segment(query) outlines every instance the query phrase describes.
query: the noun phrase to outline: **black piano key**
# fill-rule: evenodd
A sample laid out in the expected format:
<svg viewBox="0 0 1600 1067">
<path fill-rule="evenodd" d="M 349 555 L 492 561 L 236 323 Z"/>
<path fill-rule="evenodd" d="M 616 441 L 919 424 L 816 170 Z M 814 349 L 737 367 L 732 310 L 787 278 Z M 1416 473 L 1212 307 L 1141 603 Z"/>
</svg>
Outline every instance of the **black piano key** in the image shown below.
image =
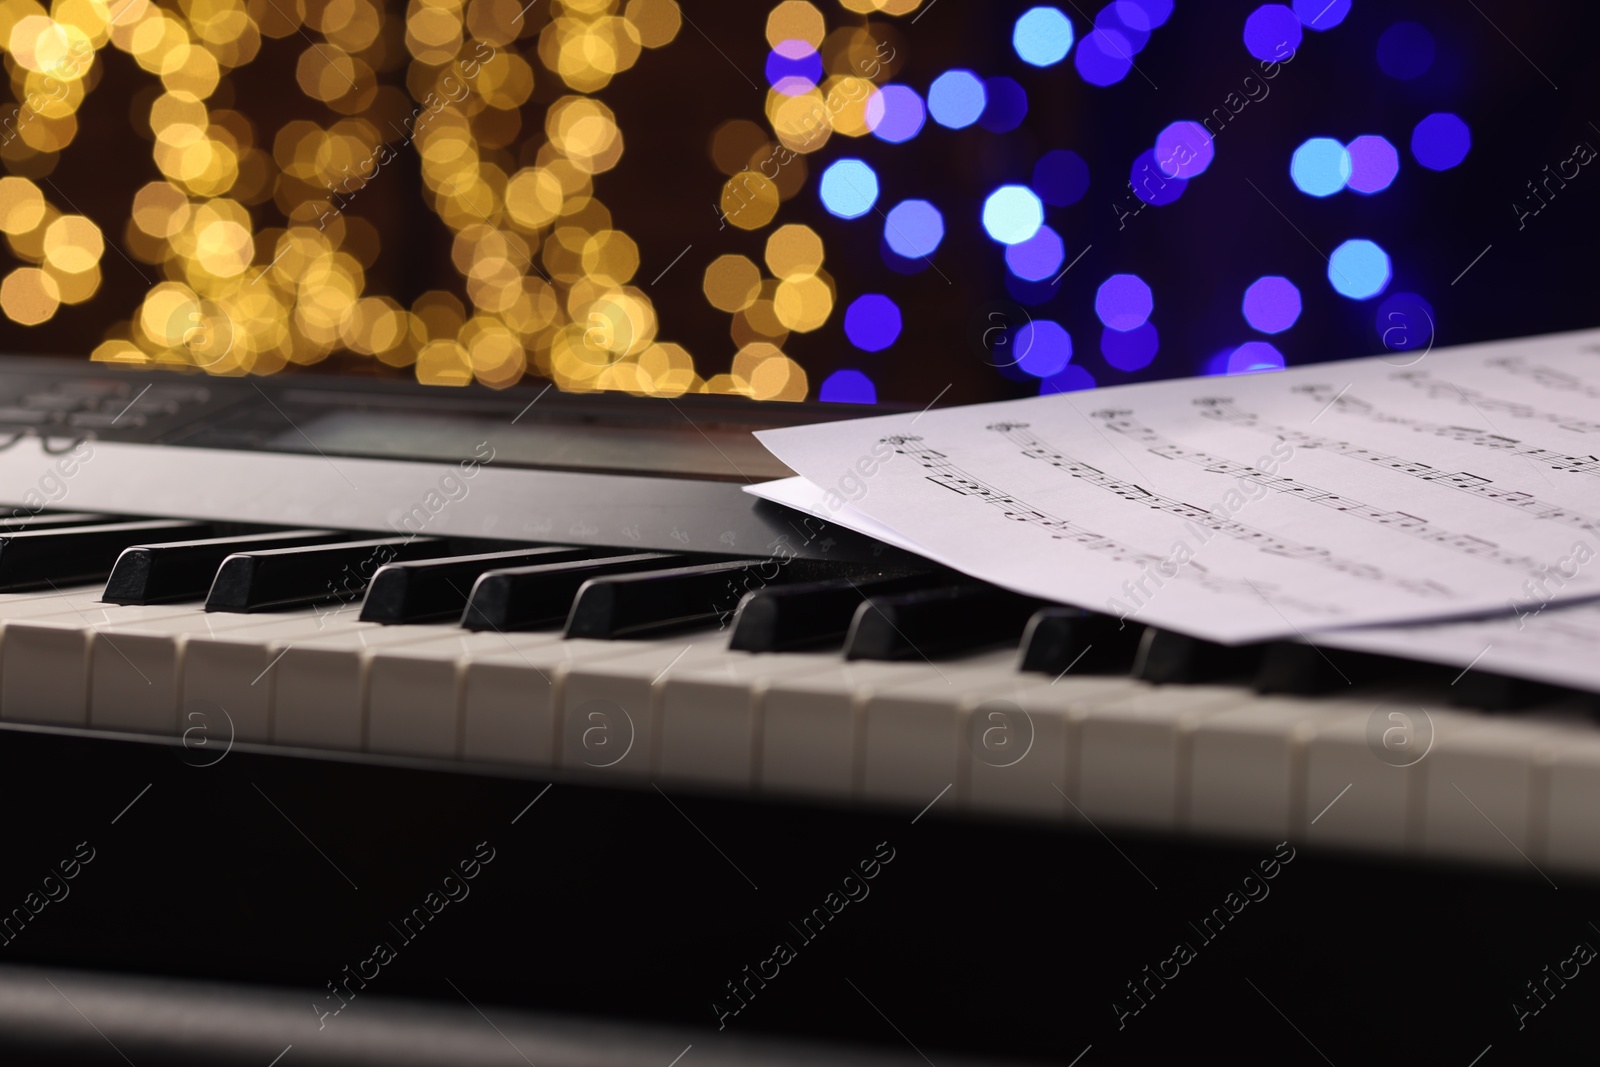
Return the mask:
<svg viewBox="0 0 1600 1067">
<path fill-rule="evenodd" d="M 435 558 L 449 553 L 450 542 L 433 538 L 393 537 L 300 547 L 264 550 L 233 554 L 221 563 L 206 599 L 205 611 L 250 612 L 334 601 L 349 601 L 361 596 L 374 573 L 385 564 L 401 560 Z"/>
<path fill-rule="evenodd" d="M 459 618 L 468 602 L 469 593 L 478 577 L 488 571 L 515 567 L 595 558 L 601 550 L 563 546 L 540 547 L 388 564 L 378 570 L 371 582 L 362 605 L 360 620 L 385 624 L 413 623 Z"/>
<path fill-rule="evenodd" d="M 1131 673 L 1134 678 L 1154 684 L 1194 684 L 1249 677 L 1254 673 L 1262 655 L 1262 645 L 1228 646 L 1153 627 L 1145 627 Z"/>
<path fill-rule="evenodd" d="M 1128 673 L 1132 668 L 1144 627 L 1106 614 L 1069 607 L 1048 607 L 1037 612 L 1029 619 L 1022 638 L 1018 669 L 1027 672 L 1040 672 L 1056 676 L 1070 671 L 1083 674 Z"/>
<path fill-rule="evenodd" d="M 0 517 L 0 532 L 19 532 L 58 529 L 94 525 L 102 525 L 126 520 L 118 517 L 89 513 L 45 513 L 31 514 L 21 511 L 17 514 Z"/>
<path fill-rule="evenodd" d="M 472 588 L 461 622 L 466 629 L 508 631 L 558 625 L 567 619 L 575 597 L 586 581 L 596 577 L 679 566 L 691 561 L 691 557 L 677 553 L 648 552 L 494 571 L 482 574 Z"/>
<path fill-rule="evenodd" d="M 1403 675 L 1415 682 L 1439 674 L 1437 668 L 1393 657 L 1329 648 L 1294 641 L 1278 641 L 1264 645 L 1252 686 L 1260 693 L 1280 693 L 1305 696 L 1334 695 L 1357 686 L 1369 685 Z"/>
<path fill-rule="evenodd" d="M 242 552 L 323 544 L 349 539 L 350 534 L 327 530 L 291 530 L 287 531 L 138 545 L 124 549 L 111 572 L 101 600 L 117 604 L 151 604 L 204 599 L 220 566 L 229 556 Z"/>
<path fill-rule="evenodd" d="M 565 637 L 611 639 L 713 625 L 725 625 L 746 593 L 765 586 L 816 579 L 825 573 L 837 573 L 836 568 L 806 560 L 743 559 L 698 564 L 643 573 L 597 578 L 586 582 L 575 597 L 565 628 Z"/>
<path fill-rule="evenodd" d="M 733 619 L 729 648 L 736 651 L 765 652 L 809 648 L 842 643 L 864 597 L 897 593 L 926 587 L 935 579 L 929 574 L 921 574 L 797 583 L 752 591 L 744 596 Z"/>
<path fill-rule="evenodd" d="M 953 655 L 999 643 L 1018 641 L 1031 615 L 1040 607 L 1038 600 L 988 586 L 963 584 L 928 590 L 866 598 L 858 607 L 845 642 L 846 659 L 903 660 Z"/>
<path fill-rule="evenodd" d="M 1554 685 L 1474 669 L 1470 669 L 1459 674 L 1449 690 L 1451 704 L 1486 711 L 1508 711 L 1521 710 L 1555 701 L 1566 695 L 1568 691 Z"/>
<path fill-rule="evenodd" d="M 102 580 L 108 576 L 121 552 L 128 546 L 175 537 L 198 537 L 212 532 L 209 524 L 174 520 L 147 520 L 66 527 L 60 529 L 0 534 L 0 592 Z"/>
</svg>

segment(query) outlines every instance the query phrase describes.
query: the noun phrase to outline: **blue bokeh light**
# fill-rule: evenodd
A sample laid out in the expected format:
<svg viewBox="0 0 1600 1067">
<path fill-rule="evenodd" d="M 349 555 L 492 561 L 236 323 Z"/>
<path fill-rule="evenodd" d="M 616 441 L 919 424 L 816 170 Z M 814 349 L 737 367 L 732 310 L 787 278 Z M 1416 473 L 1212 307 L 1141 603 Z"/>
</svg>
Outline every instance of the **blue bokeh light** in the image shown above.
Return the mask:
<svg viewBox="0 0 1600 1067">
<path fill-rule="evenodd" d="M 1380 36 L 1377 46 L 1377 61 L 1384 73 L 1399 80 L 1411 80 L 1426 74 L 1434 62 L 1436 51 L 1434 38 L 1426 28 L 1416 22 L 1400 21 L 1391 26 Z"/>
<path fill-rule="evenodd" d="M 1152 148 L 1144 152 L 1134 160 L 1129 180 L 1134 195 L 1143 202 L 1155 206 L 1163 206 L 1174 202 L 1182 196 L 1187 186 L 1187 181 L 1182 178 L 1175 178 L 1163 173 L 1155 152 Z"/>
<path fill-rule="evenodd" d="M 1137 329 L 1146 322 L 1153 309 L 1153 295 L 1149 286 L 1135 274 L 1118 274 L 1110 277 L 1097 290 L 1095 302 L 1096 313 L 1102 323 L 1111 329 L 1125 332 Z"/>
<path fill-rule="evenodd" d="M 1353 164 L 1350 152 L 1343 144 L 1332 138 L 1320 137 L 1307 140 L 1296 149 L 1291 160 L 1290 173 L 1295 186 L 1306 194 L 1320 198 L 1333 195 L 1345 187 L 1353 172 Z"/>
<path fill-rule="evenodd" d="M 966 128 L 978 120 L 986 107 L 986 96 L 983 82 L 970 70 L 957 69 L 941 74 L 930 86 L 927 99 L 928 110 L 938 124 L 952 129 Z"/>
<path fill-rule="evenodd" d="M 1370 195 L 1388 188 L 1398 174 L 1399 166 L 1399 151 L 1384 137 L 1377 135 L 1362 135 L 1346 146 L 1352 160 L 1352 173 L 1347 184 L 1350 189 L 1364 195 Z"/>
<path fill-rule="evenodd" d="M 1053 277 L 1065 258 L 1064 244 L 1060 236 L 1048 225 L 1042 225 L 1031 239 L 1007 246 L 1005 256 L 1008 269 L 1017 277 L 1030 282 L 1037 282 Z"/>
<path fill-rule="evenodd" d="M 1432 304 L 1419 295 L 1411 292 L 1397 292 L 1386 297 L 1379 305 L 1374 322 L 1381 344 L 1389 351 L 1426 351 L 1433 346 L 1437 330 L 1437 320 Z"/>
<path fill-rule="evenodd" d="M 1090 173 L 1087 163 L 1076 153 L 1067 149 L 1057 149 L 1047 153 L 1039 159 L 1033 170 L 1031 184 L 1032 188 L 1045 203 L 1058 207 L 1068 206 L 1083 198 L 1090 184 Z"/>
<path fill-rule="evenodd" d="M 835 216 L 846 219 L 859 218 L 872 209 L 879 194 L 878 178 L 871 167 L 859 159 L 844 158 L 836 161 L 825 170 L 819 183 L 819 194 L 825 208 Z"/>
<path fill-rule="evenodd" d="M 937 249 L 945 234 L 944 220 L 938 209 L 924 199 L 905 200 L 891 209 L 885 219 L 884 238 L 889 247 L 898 255 L 910 259 L 929 257 Z"/>
<path fill-rule="evenodd" d="M 1238 374 L 1280 370 L 1285 366 L 1284 356 L 1273 344 L 1261 341 L 1252 341 L 1241 345 L 1228 355 L 1225 369 L 1227 374 Z"/>
<path fill-rule="evenodd" d="M 1057 374 L 1040 381 L 1039 395 L 1048 395 L 1092 389 L 1096 387 L 1096 380 L 1087 370 L 1076 364 L 1069 364 Z"/>
<path fill-rule="evenodd" d="M 1020 83 L 1009 77 L 1001 76 L 987 79 L 984 83 L 987 103 L 978 123 L 985 129 L 997 133 L 1011 132 L 1020 125 L 1028 113 L 1028 99 L 1026 91 Z"/>
<path fill-rule="evenodd" d="M 1141 370 L 1150 365 L 1159 349 L 1159 335 L 1154 324 L 1147 322 L 1132 330 L 1123 331 L 1107 328 L 1101 332 L 1101 352 L 1107 363 L 1119 370 L 1130 372 Z"/>
<path fill-rule="evenodd" d="M 1247 322 L 1255 329 L 1263 333 L 1276 334 L 1293 326 L 1302 312 L 1302 297 L 1297 287 L 1285 277 L 1273 275 L 1259 278 L 1246 289 L 1242 304 L 1242 312 Z"/>
<path fill-rule="evenodd" d="M 1170 124 L 1158 133 L 1153 152 L 1164 175 L 1189 180 L 1205 171 L 1214 159 L 1213 138 L 1203 125 L 1186 120 Z"/>
<path fill-rule="evenodd" d="M 769 53 L 765 68 L 766 78 L 776 91 L 788 96 L 797 96 L 814 90 L 823 77 L 823 59 L 812 45 L 802 40 L 786 40 L 781 42 Z"/>
<path fill-rule="evenodd" d="M 872 380 L 859 370 L 843 369 L 830 374 L 821 384 L 818 398 L 823 402 L 863 404 L 875 404 L 877 400 L 876 388 Z"/>
<path fill-rule="evenodd" d="M 1061 11 L 1055 7 L 1041 6 L 1032 8 L 1018 18 L 1014 26 L 1012 40 L 1014 48 L 1021 59 L 1032 66 L 1045 67 L 1055 65 L 1064 59 L 1074 43 L 1075 33 L 1070 19 Z"/>
<path fill-rule="evenodd" d="M 1016 331 L 1014 351 L 1018 352 L 1017 367 L 1029 375 L 1036 378 L 1047 378 L 1059 373 L 1071 360 L 1073 349 L 1071 337 L 1065 329 L 1052 320 L 1038 319 L 1025 324 Z"/>
<path fill-rule="evenodd" d="M 1095 17 L 1094 24 L 1096 28 L 1116 33 L 1128 40 L 1132 54 L 1136 54 L 1146 46 L 1151 35 L 1146 14 L 1136 4 L 1114 2 L 1103 8 Z"/>
<path fill-rule="evenodd" d="M 1087 34 L 1079 44 L 1074 57 L 1074 64 L 1081 78 L 1087 83 L 1104 87 L 1120 81 L 1131 71 L 1133 50 L 1130 42 L 1119 32 L 1097 27 Z"/>
<path fill-rule="evenodd" d="M 1146 20 L 1145 29 L 1154 30 L 1164 25 L 1172 13 L 1174 6 L 1173 0 L 1119 0 L 1117 7 L 1131 6 L 1139 8 L 1144 13 Z M 1129 15 L 1124 11 L 1121 16 L 1125 22 L 1132 23 Z"/>
<path fill-rule="evenodd" d="M 1464 160 L 1471 147 L 1471 135 L 1467 124 L 1455 114 L 1439 111 L 1424 118 L 1414 129 L 1411 142 L 1411 150 L 1418 163 L 1431 170 L 1441 171 L 1453 168 Z"/>
<path fill-rule="evenodd" d="M 1298 48 L 1303 38 L 1302 22 L 1290 8 L 1282 4 L 1268 4 L 1257 8 L 1246 20 L 1243 35 L 1245 46 L 1252 56 L 1265 62 L 1281 61 Z"/>
<path fill-rule="evenodd" d="M 1293 9 L 1295 14 L 1305 26 L 1315 31 L 1322 32 L 1336 27 L 1347 17 L 1352 5 L 1352 0 L 1294 0 Z"/>
<path fill-rule="evenodd" d="M 1002 185 L 985 200 L 982 216 L 982 223 L 989 236 L 1003 244 L 1012 245 L 1027 241 L 1037 233 L 1043 223 L 1043 206 L 1038 196 L 1024 185 Z"/>
<path fill-rule="evenodd" d="M 866 107 L 866 120 L 868 127 L 877 138 L 890 143 L 903 143 L 915 137 L 925 124 L 926 110 L 921 96 L 908 86 L 897 84 L 886 84 L 869 97 Z"/>
<path fill-rule="evenodd" d="M 1365 300 L 1382 293 L 1392 278 L 1392 267 L 1389 255 L 1374 242 L 1364 239 L 1353 239 L 1343 242 L 1329 257 L 1328 278 L 1334 289 L 1342 295 L 1355 300 Z"/>
<path fill-rule="evenodd" d="M 881 294 L 864 294 L 849 304 L 844 317 L 844 329 L 847 337 L 854 346 L 868 352 L 879 352 L 891 346 L 899 337 L 904 325 L 899 307 L 888 296 Z"/>
</svg>

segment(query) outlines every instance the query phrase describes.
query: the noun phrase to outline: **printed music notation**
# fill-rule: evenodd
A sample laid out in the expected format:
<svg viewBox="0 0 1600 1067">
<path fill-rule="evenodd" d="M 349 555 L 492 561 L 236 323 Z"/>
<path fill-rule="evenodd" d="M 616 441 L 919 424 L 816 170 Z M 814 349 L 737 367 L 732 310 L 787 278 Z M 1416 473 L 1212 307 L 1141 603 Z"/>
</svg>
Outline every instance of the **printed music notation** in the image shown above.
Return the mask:
<svg viewBox="0 0 1600 1067">
<path fill-rule="evenodd" d="M 1353 360 L 1262 374 L 1169 381 L 760 432 L 762 443 L 814 486 L 855 486 L 840 522 L 894 532 L 896 543 L 1001 586 L 1226 642 L 1303 635 L 1314 631 L 1536 610 L 1600 592 L 1600 449 L 1593 447 L 1597 331 L 1432 351 L 1423 364 L 1400 370 L 1380 359 Z"/>
</svg>

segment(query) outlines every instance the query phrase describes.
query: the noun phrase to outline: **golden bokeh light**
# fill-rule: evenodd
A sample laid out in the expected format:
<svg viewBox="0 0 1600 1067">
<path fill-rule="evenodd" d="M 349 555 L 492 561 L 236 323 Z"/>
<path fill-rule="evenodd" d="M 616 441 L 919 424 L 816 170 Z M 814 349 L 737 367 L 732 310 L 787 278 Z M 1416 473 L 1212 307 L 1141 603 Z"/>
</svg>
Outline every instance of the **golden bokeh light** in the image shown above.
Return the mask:
<svg viewBox="0 0 1600 1067">
<path fill-rule="evenodd" d="M 811 3 L 806 0 L 784 0 L 769 13 L 766 25 L 766 40 L 771 48 L 777 48 L 781 42 L 794 40 L 803 41 L 815 48 L 820 46 L 825 36 L 826 26 L 822 13 Z"/>
<path fill-rule="evenodd" d="M 787 279 L 813 274 L 821 267 L 824 256 L 823 242 L 819 235 L 808 226 L 801 224 L 788 224 L 777 229 L 768 238 L 765 250 L 765 261 L 772 274 L 779 279 Z"/>
<path fill-rule="evenodd" d="M 703 291 L 713 307 L 728 313 L 741 311 L 751 306 L 761 293 L 761 276 L 759 268 L 745 256 L 726 254 L 717 258 L 706 268 L 703 278 Z"/>
<path fill-rule="evenodd" d="M 12 271 L 0 281 L 0 309 L 13 321 L 26 326 L 38 325 L 53 317 L 60 305 L 60 293 L 56 281 L 44 270 L 31 267 L 23 267 Z"/>
</svg>

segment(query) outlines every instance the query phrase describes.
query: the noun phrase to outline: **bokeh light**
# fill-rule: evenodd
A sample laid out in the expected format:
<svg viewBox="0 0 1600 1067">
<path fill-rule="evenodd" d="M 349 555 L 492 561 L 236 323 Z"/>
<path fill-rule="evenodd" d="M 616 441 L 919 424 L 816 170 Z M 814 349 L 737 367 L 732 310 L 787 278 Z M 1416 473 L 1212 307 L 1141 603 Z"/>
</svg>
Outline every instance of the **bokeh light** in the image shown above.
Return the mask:
<svg viewBox="0 0 1600 1067">
<path fill-rule="evenodd" d="M 983 113 L 987 101 L 983 82 L 971 71 L 957 69 L 941 74 L 930 86 L 927 99 L 927 109 L 938 124 L 953 129 L 965 128 L 976 122 Z"/>
<path fill-rule="evenodd" d="M 1146 29 L 1153 30 L 1159 28 L 1166 23 L 1174 8 L 1174 0 L 1118 0 L 1116 6 L 1120 11 L 1130 6 L 1138 8 L 1144 15 Z M 1124 22 L 1131 22 L 1130 18 L 1125 15 Z"/>
<path fill-rule="evenodd" d="M 829 166 L 823 173 L 819 186 L 819 194 L 824 206 L 831 214 L 844 219 L 856 219 L 873 209 L 879 194 L 879 185 L 876 173 L 869 165 L 858 159 L 840 159 Z"/>
<path fill-rule="evenodd" d="M 1173 203 L 1182 196 L 1187 186 L 1187 181 L 1180 177 L 1172 177 L 1163 173 L 1155 151 L 1151 149 L 1144 152 L 1134 160 L 1130 173 L 1129 182 L 1135 196 L 1145 203 L 1154 206 L 1162 206 Z"/>
<path fill-rule="evenodd" d="M 1146 322 L 1153 309 L 1153 296 L 1151 288 L 1135 274 L 1115 274 L 1100 286 L 1096 293 L 1095 308 L 1097 316 L 1106 327 L 1123 332 L 1137 329 Z"/>
<path fill-rule="evenodd" d="M 1031 8 L 1018 18 L 1013 28 L 1012 41 L 1016 53 L 1024 62 L 1037 67 L 1047 67 L 1062 62 L 1074 44 L 1074 30 L 1070 19 L 1058 8 L 1041 6 Z"/>
<path fill-rule="evenodd" d="M 1057 149 L 1046 153 L 1038 160 L 1032 172 L 1031 187 L 1044 203 L 1057 207 L 1069 206 L 1083 198 L 1090 184 L 1090 173 L 1087 163 L 1076 153 L 1068 149 Z"/>
<path fill-rule="evenodd" d="M 1377 46 L 1377 62 L 1384 73 L 1399 80 L 1413 80 L 1427 73 L 1435 59 L 1435 42 L 1431 33 L 1417 22 L 1401 21 L 1390 26 L 1379 38 Z"/>
<path fill-rule="evenodd" d="M 843 369 L 834 372 L 824 379 L 820 387 L 818 398 L 823 402 L 859 404 L 875 404 L 877 400 L 876 387 L 870 378 L 861 371 L 852 369 Z"/>
<path fill-rule="evenodd" d="M 1059 323 L 1045 319 L 1035 319 L 1015 330 L 1014 350 L 1017 354 L 1017 368 L 1034 378 L 1048 378 L 1060 372 L 1071 360 L 1073 349 L 1071 336 Z"/>
<path fill-rule="evenodd" d="M 1293 153 L 1290 166 L 1290 175 L 1297 188 L 1311 196 L 1321 198 L 1333 195 L 1344 188 L 1352 176 L 1353 164 L 1351 154 L 1345 146 L 1333 138 L 1320 137 L 1306 140 Z"/>
<path fill-rule="evenodd" d="M 1271 343 L 1260 341 L 1252 341 L 1241 345 L 1228 355 L 1225 368 L 1227 374 L 1241 374 L 1280 370 L 1284 368 L 1286 362 L 1281 352 Z"/>
<path fill-rule="evenodd" d="M 1273 275 L 1259 278 L 1247 288 L 1243 298 L 1242 311 L 1245 319 L 1253 328 L 1263 333 L 1276 334 L 1292 327 L 1302 312 L 1302 297 L 1297 287 L 1285 277 Z"/>
<path fill-rule="evenodd" d="M 1078 364 L 1069 364 L 1056 374 L 1040 381 L 1040 395 L 1048 395 L 1086 390 L 1095 388 L 1097 383 L 1092 374 Z"/>
<path fill-rule="evenodd" d="M 907 200 L 898 204 L 887 213 L 884 229 L 884 238 L 889 247 L 898 255 L 909 259 L 930 257 L 943 239 L 945 231 L 943 216 L 932 204 L 924 200 Z"/>
<path fill-rule="evenodd" d="M 1380 342 L 1387 351 L 1410 351 L 1425 352 L 1433 346 L 1437 331 L 1437 318 L 1432 304 L 1415 292 L 1398 292 L 1388 295 L 1379 305 L 1373 322 Z"/>
<path fill-rule="evenodd" d="M 846 336 L 855 347 L 868 352 L 879 352 L 891 346 L 899 337 L 903 324 L 901 311 L 894 301 L 882 294 L 865 294 L 853 301 L 846 310 L 844 321 Z"/>
<path fill-rule="evenodd" d="M 1355 300 L 1366 300 L 1379 294 L 1387 287 L 1392 275 L 1391 261 L 1387 253 L 1374 242 L 1364 239 L 1353 239 L 1340 244 L 1329 257 L 1328 277 L 1334 289 L 1342 295 Z"/>
<path fill-rule="evenodd" d="M 1003 244 L 1012 245 L 1027 241 L 1035 235 L 1043 223 L 1043 206 L 1038 196 L 1023 185 L 1003 185 L 986 199 L 983 209 L 982 222 L 984 228 L 993 239 Z"/>
<path fill-rule="evenodd" d="M 1362 135 L 1346 146 L 1351 159 L 1352 170 L 1347 185 L 1352 190 L 1365 195 L 1370 195 L 1388 188 L 1398 174 L 1399 168 L 1399 152 L 1385 137 L 1377 135 Z"/>
<path fill-rule="evenodd" d="M 1471 135 L 1467 124 L 1455 114 L 1440 111 L 1425 117 L 1414 129 L 1411 141 L 1411 150 L 1418 163 L 1431 170 L 1441 171 L 1453 168 L 1463 162 L 1471 147 Z"/>
<path fill-rule="evenodd" d="M 1082 79 L 1087 83 L 1104 87 L 1120 82 L 1132 69 L 1133 48 L 1127 38 L 1114 30 L 1108 30 L 1096 27 L 1083 37 L 1074 55 L 1074 65 Z"/>
<path fill-rule="evenodd" d="M 1293 0 L 1293 11 L 1305 26 L 1315 31 L 1322 32 L 1333 28 L 1341 24 L 1351 10 L 1352 0 Z"/>
<path fill-rule="evenodd" d="M 1005 252 L 1006 265 L 1012 274 L 1023 280 L 1037 282 L 1053 277 L 1060 268 L 1065 258 L 1064 244 L 1060 236 L 1048 225 L 1041 225 L 1033 237 L 1025 241 L 1008 245 Z"/>
<path fill-rule="evenodd" d="M 1141 370 L 1150 365 L 1159 350 L 1159 334 L 1153 324 L 1146 322 L 1132 330 L 1122 331 L 1107 327 L 1101 333 L 1101 352 L 1107 363 L 1116 369 L 1128 372 Z"/>
<path fill-rule="evenodd" d="M 1154 149 L 1154 154 L 1164 175 L 1175 178 L 1191 179 L 1204 172 L 1214 158 L 1213 138 L 1202 124 L 1186 120 L 1170 124 L 1158 134 Z"/>
<path fill-rule="evenodd" d="M 1144 11 L 1135 4 L 1118 2 L 1111 2 L 1101 9 L 1094 19 L 1095 28 L 1119 34 L 1128 41 L 1132 54 L 1136 54 L 1146 46 L 1151 35 L 1148 18 Z"/>
<path fill-rule="evenodd" d="M 922 97 L 907 85 L 887 84 L 869 98 L 866 107 L 866 122 L 875 137 L 890 143 L 903 143 L 915 137 L 925 124 L 926 110 Z"/>
<path fill-rule="evenodd" d="M 1028 112 L 1028 99 L 1026 91 L 1017 80 L 1004 76 L 988 78 L 985 83 L 986 105 L 979 119 L 979 125 L 993 133 L 1007 133 L 1021 125 Z"/>
<path fill-rule="evenodd" d="M 765 68 L 766 78 L 775 91 L 787 96 L 799 96 L 816 88 L 823 75 L 823 58 L 810 43 L 798 40 L 789 40 L 778 43 L 769 54 Z"/>
<path fill-rule="evenodd" d="M 1282 4 L 1268 4 L 1259 7 L 1249 15 L 1245 22 L 1243 38 L 1247 51 L 1256 58 L 1265 62 L 1280 61 L 1299 48 L 1303 38 L 1302 22 L 1293 10 Z"/>
</svg>

